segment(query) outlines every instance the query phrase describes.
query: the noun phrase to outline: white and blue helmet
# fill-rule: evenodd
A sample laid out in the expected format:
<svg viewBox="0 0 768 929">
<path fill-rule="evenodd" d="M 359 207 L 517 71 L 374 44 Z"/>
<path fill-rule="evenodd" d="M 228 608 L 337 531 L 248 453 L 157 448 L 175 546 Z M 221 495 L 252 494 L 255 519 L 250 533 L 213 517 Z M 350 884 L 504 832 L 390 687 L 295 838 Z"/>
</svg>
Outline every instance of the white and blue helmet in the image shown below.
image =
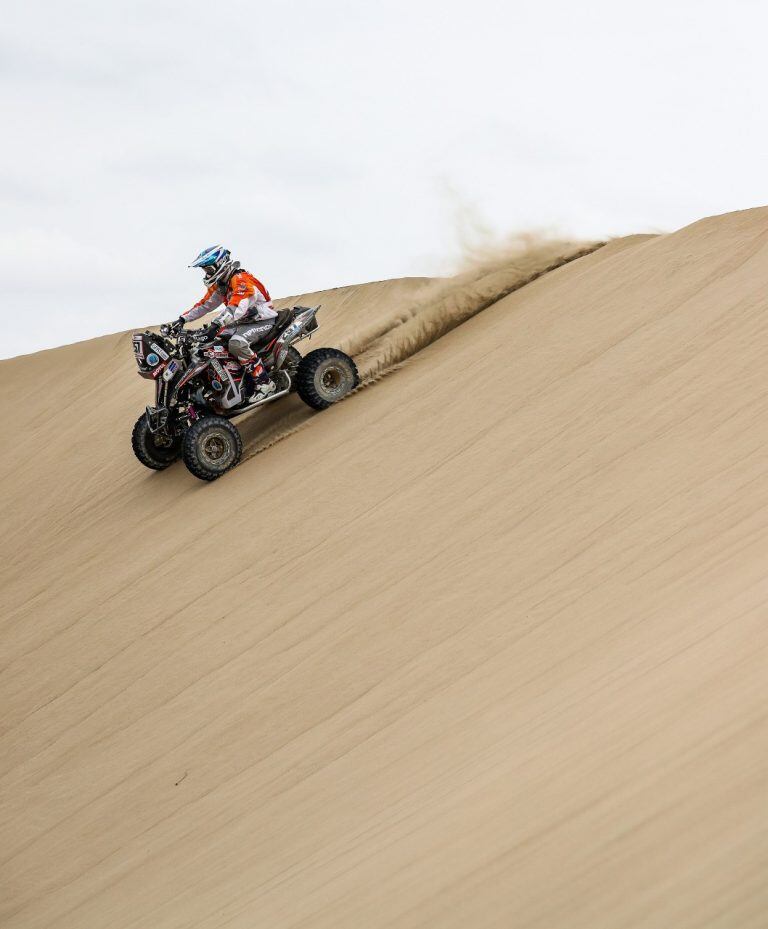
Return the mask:
<svg viewBox="0 0 768 929">
<path fill-rule="evenodd" d="M 221 245 L 215 245 L 202 250 L 189 267 L 199 267 L 203 269 L 205 274 L 205 282 L 209 287 L 219 283 L 224 283 L 239 266 L 239 262 L 232 261 L 230 251 Z"/>
</svg>

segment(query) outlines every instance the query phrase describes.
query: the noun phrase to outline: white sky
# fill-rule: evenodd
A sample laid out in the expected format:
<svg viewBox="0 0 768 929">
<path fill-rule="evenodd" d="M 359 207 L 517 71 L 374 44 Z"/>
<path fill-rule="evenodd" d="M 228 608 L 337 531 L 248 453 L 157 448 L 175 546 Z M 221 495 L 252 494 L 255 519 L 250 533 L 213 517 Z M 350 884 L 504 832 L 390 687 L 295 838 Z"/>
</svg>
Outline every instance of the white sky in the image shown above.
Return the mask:
<svg viewBox="0 0 768 929">
<path fill-rule="evenodd" d="M 0 358 L 176 316 L 201 296 L 201 273 L 185 267 L 202 247 L 221 241 L 278 296 L 372 279 L 446 271 L 459 254 L 461 237 L 478 224 L 500 235 L 534 227 L 590 236 L 675 228 L 704 215 L 768 202 L 768 128 L 764 98 L 768 84 L 768 5 L 762 0 L 670 0 L 566 2 L 407 0 L 210 2 L 7 0 L 0 16 L 0 112 L 5 141 L 0 150 Z"/>
</svg>

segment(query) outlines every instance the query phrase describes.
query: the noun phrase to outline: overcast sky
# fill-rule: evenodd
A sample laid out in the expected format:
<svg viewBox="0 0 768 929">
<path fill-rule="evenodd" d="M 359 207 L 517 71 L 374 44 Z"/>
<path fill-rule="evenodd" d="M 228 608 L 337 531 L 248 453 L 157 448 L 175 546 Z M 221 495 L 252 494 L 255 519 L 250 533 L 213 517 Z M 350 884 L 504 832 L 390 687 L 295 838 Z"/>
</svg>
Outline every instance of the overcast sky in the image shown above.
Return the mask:
<svg viewBox="0 0 768 929">
<path fill-rule="evenodd" d="M 768 6 L 763 0 L 670 0 L 566 2 L 411 0 L 209 2 L 27 1 L 4 6 L 0 28 L 0 103 L 4 140 L 0 154 L 0 357 L 176 317 L 201 295 L 201 273 L 185 267 L 202 247 L 221 241 L 278 296 L 361 281 L 447 271 L 476 226 L 501 234 L 544 227 L 587 237 L 672 229 L 705 215 L 768 202 L 768 125 L 766 121 Z"/>
</svg>

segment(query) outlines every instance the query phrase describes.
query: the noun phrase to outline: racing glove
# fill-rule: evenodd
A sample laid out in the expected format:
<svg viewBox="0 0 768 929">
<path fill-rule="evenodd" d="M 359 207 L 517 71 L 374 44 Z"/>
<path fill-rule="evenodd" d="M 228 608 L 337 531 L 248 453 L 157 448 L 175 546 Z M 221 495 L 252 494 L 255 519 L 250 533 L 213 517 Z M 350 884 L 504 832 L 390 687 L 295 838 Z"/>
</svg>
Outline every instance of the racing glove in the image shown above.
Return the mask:
<svg viewBox="0 0 768 929">
<path fill-rule="evenodd" d="M 210 340 L 214 339 L 220 328 L 220 326 L 218 323 L 214 322 L 205 327 L 201 328 L 200 332 L 206 340 L 210 341 Z"/>
<path fill-rule="evenodd" d="M 181 316 L 165 325 L 170 333 L 175 333 L 180 332 L 183 328 L 185 324 L 186 320 Z"/>
</svg>

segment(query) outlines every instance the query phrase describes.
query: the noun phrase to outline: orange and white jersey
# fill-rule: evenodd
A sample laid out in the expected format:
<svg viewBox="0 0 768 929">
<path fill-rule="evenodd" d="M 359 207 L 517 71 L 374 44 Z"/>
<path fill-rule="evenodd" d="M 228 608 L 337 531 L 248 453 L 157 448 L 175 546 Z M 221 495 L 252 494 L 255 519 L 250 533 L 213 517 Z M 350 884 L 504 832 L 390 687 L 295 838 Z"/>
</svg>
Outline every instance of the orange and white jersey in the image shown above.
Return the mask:
<svg viewBox="0 0 768 929">
<path fill-rule="evenodd" d="M 247 271 L 239 270 L 231 277 L 225 293 L 215 285 L 209 288 L 203 298 L 190 309 L 181 314 L 187 321 L 193 321 L 224 305 L 213 321 L 221 325 L 229 325 L 244 320 L 274 318 L 277 314 L 273 307 L 269 293 L 264 285 Z"/>
</svg>

